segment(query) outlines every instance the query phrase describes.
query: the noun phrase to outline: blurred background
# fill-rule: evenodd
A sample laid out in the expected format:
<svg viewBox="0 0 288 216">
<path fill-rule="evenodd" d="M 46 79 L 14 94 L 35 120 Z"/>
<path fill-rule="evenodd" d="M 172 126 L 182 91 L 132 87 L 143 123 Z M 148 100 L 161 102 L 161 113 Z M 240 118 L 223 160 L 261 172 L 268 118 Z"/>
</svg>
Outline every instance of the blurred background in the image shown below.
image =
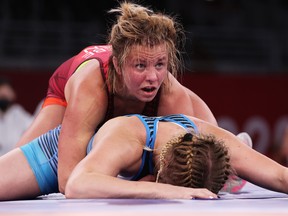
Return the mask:
<svg viewBox="0 0 288 216">
<path fill-rule="evenodd" d="M 284 138 L 284 132 L 288 124 L 288 57 L 288 0 L 282 0 L 156 0 L 135 1 L 156 11 L 161 11 L 176 17 L 184 26 L 187 39 L 184 52 L 185 72 L 180 81 L 197 94 L 208 104 L 221 126 L 236 134 L 242 131 L 246 131 L 252 136 L 255 149 L 286 164 L 281 147 L 285 145 Z M 28 112 L 33 113 L 39 103 L 45 96 L 49 78 L 58 65 L 90 44 L 106 44 L 107 33 L 114 19 L 107 11 L 118 6 L 118 2 L 114 0 L 97 1 L 93 0 L 72 1 L 64 0 L 0 0 L 0 74 L 10 79 L 18 95 L 17 102 L 24 106 Z"/>
</svg>

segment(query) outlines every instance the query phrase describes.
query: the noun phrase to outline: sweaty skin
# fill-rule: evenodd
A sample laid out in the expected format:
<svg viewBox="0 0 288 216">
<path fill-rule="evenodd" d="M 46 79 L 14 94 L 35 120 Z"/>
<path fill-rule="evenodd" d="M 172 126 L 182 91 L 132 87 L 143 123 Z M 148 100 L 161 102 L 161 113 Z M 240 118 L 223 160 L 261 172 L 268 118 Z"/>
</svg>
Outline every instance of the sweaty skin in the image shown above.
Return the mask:
<svg viewBox="0 0 288 216">
<path fill-rule="evenodd" d="M 123 67 L 122 72 L 118 66 L 117 68 L 118 63 L 116 59 L 117 58 L 113 58 L 114 62 L 114 66 L 116 66 L 118 74 L 123 77 L 123 81 L 125 88 L 120 94 L 124 95 L 128 99 L 140 101 L 145 102 L 149 102 L 155 97 L 157 93 L 168 73 L 167 69 L 168 65 L 168 58 L 166 48 L 163 44 L 162 46 L 157 46 L 150 48 L 142 46 L 132 46 L 131 52 L 129 56 L 128 54 L 127 60 Z M 137 53 L 136 55 L 133 53 Z"/>
</svg>

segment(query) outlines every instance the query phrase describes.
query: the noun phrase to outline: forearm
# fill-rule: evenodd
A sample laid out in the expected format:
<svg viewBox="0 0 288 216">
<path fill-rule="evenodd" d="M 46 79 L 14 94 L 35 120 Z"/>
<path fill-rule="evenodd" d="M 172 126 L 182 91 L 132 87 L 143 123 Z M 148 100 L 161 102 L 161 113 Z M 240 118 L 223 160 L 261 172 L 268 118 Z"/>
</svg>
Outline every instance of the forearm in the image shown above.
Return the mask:
<svg viewBox="0 0 288 216">
<path fill-rule="evenodd" d="M 88 175 L 83 174 L 78 177 L 73 179 L 69 179 L 65 190 L 66 192 L 65 194 L 66 198 L 109 198 L 157 198 L 153 194 L 151 188 L 147 191 L 142 191 L 142 188 L 149 185 L 145 182 L 139 186 L 139 182 L 130 181 L 131 182 L 120 179 L 113 177 L 103 175 L 87 174 Z"/>
<path fill-rule="evenodd" d="M 217 195 L 211 192 L 206 189 L 197 189 L 181 187 L 171 185 L 152 182 L 140 181 L 130 181 L 124 180 L 114 177 L 104 175 L 100 174 L 91 173 L 89 174 L 82 174 L 75 178 L 73 176 L 69 180 L 65 189 L 66 193 L 65 194 L 66 198 L 89 198 L 93 199 L 98 198 L 133 198 L 156 199 L 181 199 L 204 198 L 217 198 Z"/>
<path fill-rule="evenodd" d="M 220 128 L 214 127 L 213 125 L 209 124 L 202 123 L 198 121 L 198 127 L 202 130 L 199 132 L 205 132 L 209 134 L 214 134 L 218 139 L 223 141 L 227 147 L 229 152 L 230 158 L 230 163 L 233 168 L 240 177 L 253 183 L 261 187 L 271 190 L 286 193 L 288 192 L 288 169 L 264 155 L 242 143 L 235 135 L 230 132 Z"/>
<path fill-rule="evenodd" d="M 61 134 L 61 139 L 59 143 L 58 167 L 58 180 L 59 190 L 61 193 L 65 193 L 65 189 L 67 181 L 71 173 L 75 167 L 86 155 L 86 148 L 89 141 L 89 140 L 88 136 L 84 141 L 85 134 L 83 134 L 82 139 L 75 135 L 73 137 L 72 135 L 68 136 L 64 133 L 65 134 Z"/>
<path fill-rule="evenodd" d="M 83 154 L 83 158 L 80 154 L 76 154 L 77 157 L 70 158 L 68 161 L 67 158 L 65 160 L 61 160 L 62 157 L 59 158 L 58 167 L 58 182 L 59 192 L 65 194 L 65 189 L 68 179 L 74 168 L 85 156 Z M 69 157 L 71 156 L 66 156 Z"/>
<path fill-rule="evenodd" d="M 265 174 L 267 172 L 266 180 L 264 175 L 263 180 L 262 179 L 256 180 L 259 181 L 259 185 L 263 187 L 271 190 L 288 194 L 288 171 L 287 167 L 285 167 L 277 163 L 273 161 L 273 163 L 275 163 L 274 166 L 268 167 L 270 168 L 264 170 Z"/>
<path fill-rule="evenodd" d="M 65 109 L 65 107 L 58 105 L 49 105 L 41 110 L 40 112 L 22 136 L 17 143 L 15 147 L 19 147 L 26 144 L 31 141 L 37 137 L 58 126 L 62 121 Z"/>
<path fill-rule="evenodd" d="M 245 148 L 248 151 L 241 153 L 239 152 L 237 156 L 238 160 L 232 160 L 232 164 L 236 170 L 239 175 L 243 178 L 257 185 L 267 189 L 284 193 L 288 193 L 288 169 L 264 155 L 254 150 Z"/>
</svg>

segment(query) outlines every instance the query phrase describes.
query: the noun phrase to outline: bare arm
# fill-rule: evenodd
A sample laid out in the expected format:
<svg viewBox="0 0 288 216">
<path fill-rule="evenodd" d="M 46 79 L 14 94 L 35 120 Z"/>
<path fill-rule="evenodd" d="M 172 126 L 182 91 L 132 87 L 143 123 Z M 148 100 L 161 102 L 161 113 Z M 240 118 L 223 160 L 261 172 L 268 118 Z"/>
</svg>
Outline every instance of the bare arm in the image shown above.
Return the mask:
<svg viewBox="0 0 288 216">
<path fill-rule="evenodd" d="M 65 107 L 58 105 L 49 105 L 51 106 L 47 106 L 40 110 L 39 114 L 37 116 L 33 121 L 32 123 L 22 136 L 18 142 L 17 141 L 16 147 L 19 147 L 31 141 L 42 134 L 43 134 L 61 124 L 64 115 L 65 109 Z M 49 119 L 49 121 L 46 120 Z"/>
<path fill-rule="evenodd" d="M 210 109 L 204 101 L 197 95 L 189 89 L 185 87 L 186 91 L 190 98 L 192 105 L 194 113 L 194 116 L 205 121 L 210 123 L 216 126 L 218 125 L 216 119 Z"/>
<path fill-rule="evenodd" d="M 210 199 L 218 197 L 215 194 L 206 189 L 198 189 L 182 187 L 159 183 L 143 181 L 130 181 L 119 179 L 119 178 L 101 174 L 95 171 L 91 173 L 85 172 L 77 175 L 77 181 L 73 175 L 70 183 L 70 179 L 67 185 L 66 192 L 66 198 L 77 198 L 75 199 L 84 198 L 125 198 L 170 199 L 181 199 L 204 198 Z"/>
<path fill-rule="evenodd" d="M 169 91 L 164 91 L 161 96 L 160 105 L 158 111 L 158 115 L 167 115 L 172 114 L 179 113 L 195 117 L 201 119 L 214 125 L 217 125 L 217 122 L 213 114 L 205 102 L 197 95 L 189 89 L 182 85 L 170 74 L 169 79 L 171 85 Z"/>
<path fill-rule="evenodd" d="M 180 199 L 203 198 L 217 198 L 216 194 L 211 192 L 206 189 L 196 189 L 181 187 L 165 184 L 143 181 L 129 181 L 117 178 L 117 175 L 122 172 L 128 173 L 126 172 L 136 173 L 140 166 L 143 146 L 137 137 L 130 135 L 137 133 L 136 130 L 141 131 L 134 125 L 128 125 L 117 123 L 114 119 L 110 126 L 105 125 L 98 131 L 94 141 L 94 146 L 92 150 L 76 167 L 73 171 L 68 181 L 65 191 L 65 196 L 68 198 L 125 198 Z"/>
<path fill-rule="evenodd" d="M 252 149 L 246 145 L 241 142 L 237 137 L 228 131 L 225 130 L 206 123 L 201 123 L 198 119 L 197 123 L 200 131 L 206 134 L 213 134 L 219 139 L 223 140 L 228 148 L 230 154 L 232 166 L 240 177 L 249 181 L 259 186 L 275 191 L 286 193 L 288 193 L 288 169 L 272 160 L 264 155 Z"/>
<path fill-rule="evenodd" d="M 98 61 L 92 60 L 78 70 L 73 75 L 68 81 L 65 90 L 65 94 L 68 103 L 62 124 L 61 133 L 59 139 L 59 152 L 58 173 L 59 191 L 64 193 L 65 186 L 68 178 L 71 172 L 76 165 L 86 154 L 86 147 L 97 126 L 104 116 L 106 112 L 107 102 L 107 97 L 101 75 Z"/>
</svg>

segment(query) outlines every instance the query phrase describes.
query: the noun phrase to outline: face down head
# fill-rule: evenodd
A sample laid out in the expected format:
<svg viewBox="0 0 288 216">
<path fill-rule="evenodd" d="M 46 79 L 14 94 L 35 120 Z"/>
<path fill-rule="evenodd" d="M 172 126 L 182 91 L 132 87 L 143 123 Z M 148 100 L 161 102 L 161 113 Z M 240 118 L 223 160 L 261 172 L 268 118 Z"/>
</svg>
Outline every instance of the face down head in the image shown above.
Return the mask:
<svg viewBox="0 0 288 216">
<path fill-rule="evenodd" d="M 173 139 L 163 147 L 160 156 L 160 160 L 158 165 L 159 169 L 157 176 L 157 181 L 163 183 L 194 188 L 205 188 L 217 194 L 221 190 L 232 171 L 231 167 L 229 163 L 230 160 L 226 146 L 220 141 L 215 139 L 215 137 L 211 135 L 208 136 L 204 135 L 193 134 L 189 132 L 175 139 Z"/>
</svg>

